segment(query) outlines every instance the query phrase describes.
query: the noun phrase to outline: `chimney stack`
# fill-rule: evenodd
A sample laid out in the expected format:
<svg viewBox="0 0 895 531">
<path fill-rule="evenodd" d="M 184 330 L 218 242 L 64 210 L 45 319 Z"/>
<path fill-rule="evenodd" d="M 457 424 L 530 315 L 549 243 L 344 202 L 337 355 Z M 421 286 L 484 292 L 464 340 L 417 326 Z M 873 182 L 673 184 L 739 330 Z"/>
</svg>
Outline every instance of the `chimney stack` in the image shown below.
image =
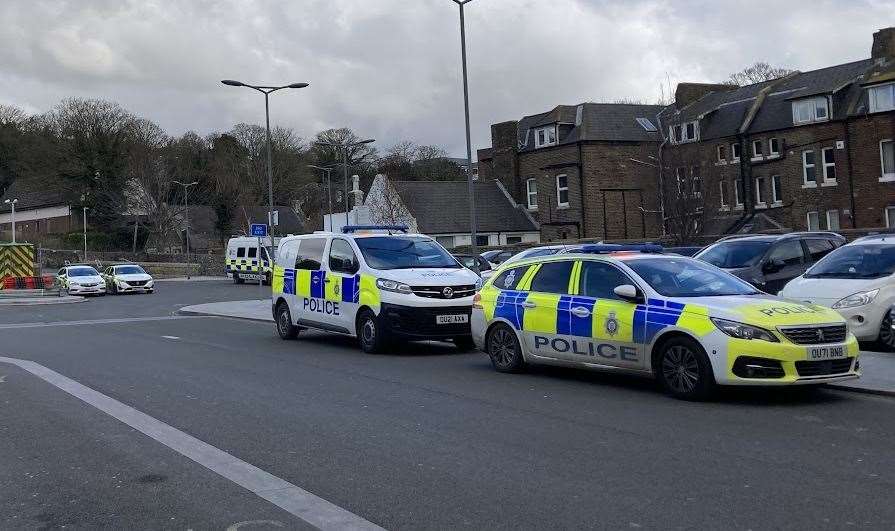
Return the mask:
<svg viewBox="0 0 895 531">
<path fill-rule="evenodd" d="M 877 63 L 895 60 L 895 27 L 887 27 L 879 30 L 873 34 L 873 42 L 871 52 L 871 58 Z"/>
</svg>

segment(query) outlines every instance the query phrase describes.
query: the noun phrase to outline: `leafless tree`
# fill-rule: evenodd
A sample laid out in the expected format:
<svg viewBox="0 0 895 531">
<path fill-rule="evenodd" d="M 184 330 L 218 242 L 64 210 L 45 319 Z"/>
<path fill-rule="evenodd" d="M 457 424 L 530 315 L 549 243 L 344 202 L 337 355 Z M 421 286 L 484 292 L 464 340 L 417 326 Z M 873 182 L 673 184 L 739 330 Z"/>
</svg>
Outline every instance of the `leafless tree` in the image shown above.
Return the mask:
<svg viewBox="0 0 895 531">
<path fill-rule="evenodd" d="M 412 202 L 412 197 L 402 197 L 388 178 L 384 175 L 378 175 L 374 180 L 365 204 L 369 207 L 371 222 L 378 224 L 412 224 L 413 218 L 406 205 L 405 201 Z"/>
<path fill-rule="evenodd" d="M 691 165 L 679 164 L 666 169 L 665 190 L 665 205 L 664 212 L 667 233 L 675 239 L 676 244 L 681 245 L 693 244 L 704 231 L 707 218 L 706 206 L 708 202 L 708 191 L 705 185 L 705 180 L 698 162 Z"/>
<path fill-rule="evenodd" d="M 8 125 L 17 126 L 23 123 L 28 118 L 25 112 L 21 109 L 12 105 L 0 104 L 0 126 L 6 126 Z"/>
<path fill-rule="evenodd" d="M 777 79 L 785 76 L 795 71 L 781 67 L 773 67 L 767 63 L 763 62 L 758 62 L 738 72 L 732 73 L 729 77 L 726 83 L 737 86 L 743 86 Z"/>
</svg>

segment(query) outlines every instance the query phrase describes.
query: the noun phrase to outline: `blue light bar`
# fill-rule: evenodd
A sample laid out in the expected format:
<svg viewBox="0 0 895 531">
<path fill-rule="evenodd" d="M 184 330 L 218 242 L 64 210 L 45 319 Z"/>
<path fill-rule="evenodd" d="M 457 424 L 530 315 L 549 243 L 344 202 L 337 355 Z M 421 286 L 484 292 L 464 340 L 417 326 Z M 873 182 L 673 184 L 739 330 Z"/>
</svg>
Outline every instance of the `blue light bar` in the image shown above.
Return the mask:
<svg viewBox="0 0 895 531">
<path fill-rule="evenodd" d="M 600 254 L 606 254 L 616 252 L 630 252 L 653 253 L 663 253 L 663 248 L 660 244 L 648 243 L 646 244 L 591 244 L 570 248 L 563 252 L 567 253 Z"/>
<path fill-rule="evenodd" d="M 351 233 L 369 230 L 394 231 L 398 231 L 406 233 L 410 230 L 406 225 L 349 225 L 342 227 L 342 233 Z"/>
</svg>

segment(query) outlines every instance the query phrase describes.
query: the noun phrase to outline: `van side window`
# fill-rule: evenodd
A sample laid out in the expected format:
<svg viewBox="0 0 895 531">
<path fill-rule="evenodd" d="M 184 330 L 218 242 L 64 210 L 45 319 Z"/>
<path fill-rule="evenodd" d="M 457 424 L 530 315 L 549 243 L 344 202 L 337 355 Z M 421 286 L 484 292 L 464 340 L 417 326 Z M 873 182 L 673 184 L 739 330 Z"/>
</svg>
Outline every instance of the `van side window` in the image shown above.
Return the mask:
<svg viewBox="0 0 895 531">
<path fill-rule="evenodd" d="M 325 238 L 309 238 L 301 240 L 301 242 L 295 262 L 295 269 L 313 270 L 317 270 L 321 269 L 323 258 L 323 253 L 326 241 Z"/>
<path fill-rule="evenodd" d="M 357 272 L 359 268 L 356 255 L 350 243 L 343 239 L 333 239 L 330 244 L 329 261 L 329 269 L 334 272 L 349 274 L 353 274 Z"/>
<path fill-rule="evenodd" d="M 524 275 L 529 268 L 529 266 L 524 266 L 522 267 L 512 268 L 505 271 L 496 278 L 492 284 L 496 288 L 502 290 L 511 290 L 516 288 Z"/>
<path fill-rule="evenodd" d="M 805 242 L 808 248 L 811 261 L 814 262 L 819 260 L 836 248 L 830 240 L 822 239 L 807 239 Z"/>
<path fill-rule="evenodd" d="M 236 258 L 244 258 L 245 256 L 245 248 L 241 247 L 240 246 L 237 250 Z"/>
<path fill-rule="evenodd" d="M 255 247 L 251 247 L 249 248 L 248 249 L 248 258 L 256 258 L 257 256 L 257 248 Z"/>
<path fill-rule="evenodd" d="M 547 262 L 543 264 L 533 278 L 531 284 L 531 291 L 558 294 L 568 294 L 569 281 L 573 264 L 573 261 L 560 261 L 558 262 Z"/>
</svg>

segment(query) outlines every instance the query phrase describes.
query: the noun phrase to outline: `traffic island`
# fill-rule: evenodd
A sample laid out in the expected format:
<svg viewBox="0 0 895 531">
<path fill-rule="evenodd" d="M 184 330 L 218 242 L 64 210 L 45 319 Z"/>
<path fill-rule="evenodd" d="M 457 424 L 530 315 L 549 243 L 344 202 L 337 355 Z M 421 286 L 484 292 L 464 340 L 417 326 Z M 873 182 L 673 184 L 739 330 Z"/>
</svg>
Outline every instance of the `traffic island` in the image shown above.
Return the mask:
<svg viewBox="0 0 895 531">
<path fill-rule="evenodd" d="M 247 300 L 209 303 L 182 307 L 177 313 L 184 315 L 196 315 L 234 318 L 265 322 L 273 322 L 273 318 L 270 299 L 262 299 L 260 300 Z"/>
</svg>

